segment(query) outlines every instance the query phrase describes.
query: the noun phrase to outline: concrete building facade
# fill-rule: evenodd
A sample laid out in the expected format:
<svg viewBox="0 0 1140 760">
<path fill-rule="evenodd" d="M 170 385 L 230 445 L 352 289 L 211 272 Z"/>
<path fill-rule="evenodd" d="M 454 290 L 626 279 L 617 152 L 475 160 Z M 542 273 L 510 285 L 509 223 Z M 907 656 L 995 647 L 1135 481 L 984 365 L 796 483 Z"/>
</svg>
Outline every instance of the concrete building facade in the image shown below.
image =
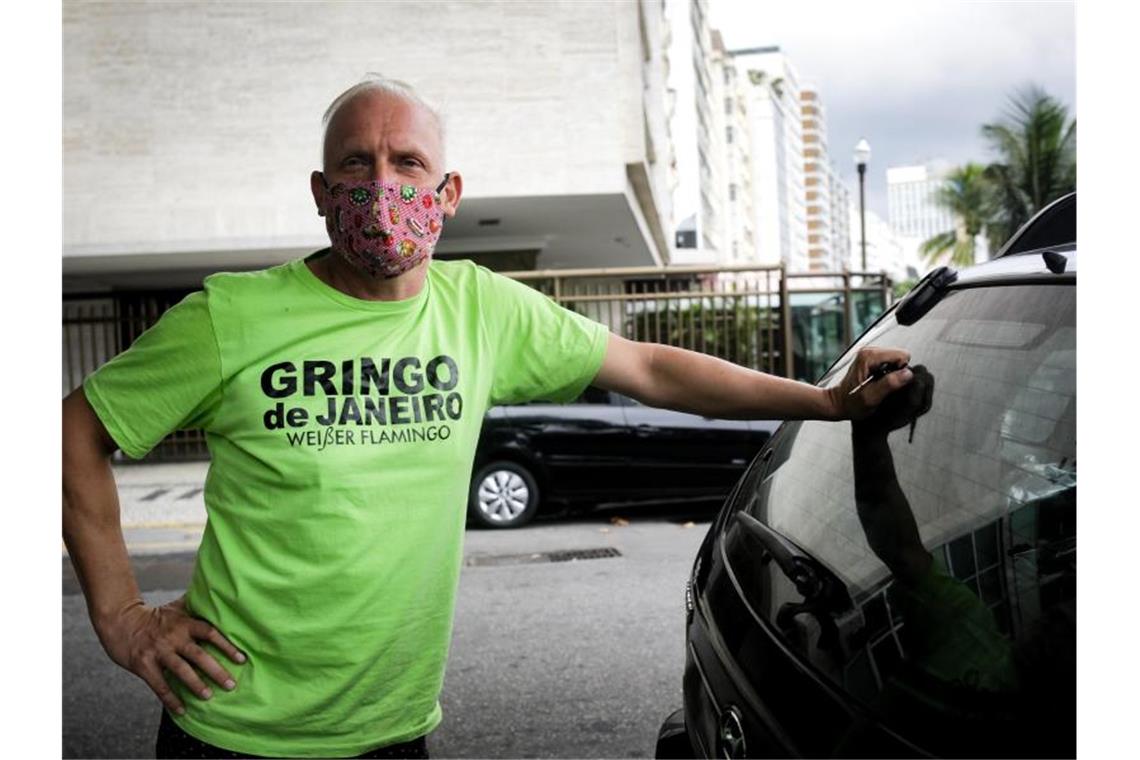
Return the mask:
<svg viewBox="0 0 1140 760">
<path fill-rule="evenodd" d="M 670 259 L 675 173 L 667 94 L 669 30 L 660 0 L 598 4 L 530 2 L 499 4 L 391 2 L 382 4 L 135 2 L 86 3 L 69 0 L 63 6 L 64 92 L 64 292 L 119 288 L 193 286 L 211 271 L 272 265 L 328 245 L 308 188 L 310 171 L 320 168 L 321 114 L 334 96 L 372 71 L 408 82 L 444 112 L 448 133 L 447 167 L 463 173 L 464 193 L 460 214 L 445 225 L 438 256 L 469 256 L 500 269 L 666 264 Z M 410 37 L 390 32 L 392 28 L 432 29 L 429 35 Z"/>
<path fill-rule="evenodd" d="M 954 229 L 954 220 L 950 212 L 935 202 L 934 197 L 938 189 L 942 186 L 951 167 L 945 162 L 937 161 L 920 165 L 889 167 L 887 171 L 888 195 L 888 214 L 891 227 L 900 236 L 920 238 L 924 240 L 946 231 Z"/>
<path fill-rule="evenodd" d="M 803 127 L 799 78 L 787 57 L 776 46 L 732 51 L 738 81 L 743 87 L 749 126 L 749 139 L 758 263 L 784 263 L 791 272 L 809 271 Z"/>
<path fill-rule="evenodd" d="M 805 198 L 806 202 L 808 270 L 813 271 L 840 271 L 846 259 L 836 244 L 836 222 L 834 218 L 833 185 L 837 182 L 831 162 L 828 148 L 824 105 L 815 86 L 805 86 L 800 92 L 803 138 Z"/>
<path fill-rule="evenodd" d="M 666 16 L 670 28 L 669 65 L 669 88 L 674 107 L 671 114 L 671 133 L 674 140 L 678 183 L 674 198 L 672 226 L 677 231 L 683 226 L 690 233 L 680 239 L 696 243 L 674 253 L 679 263 L 711 263 L 721 260 L 727 247 L 728 221 L 724 202 L 725 190 L 724 121 L 721 103 L 723 87 L 715 59 L 713 31 L 708 23 L 708 0 L 665 0 Z"/>
<path fill-rule="evenodd" d="M 725 206 L 727 244 L 719 261 L 725 264 L 744 264 L 758 261 L 758 241 L 756 235 L 757 222 L 755 200 L 756 186 L 752 173 L 753 162 L 751 146 L 751 133 L 746 92 L 742 87 L 734 58 L 726 49 L 719 31 L 714 31 L 713 63 L 716 76 L 722 85 L 722 108 L 720 114 L 724 132 Z"/>
<path fill-rule="evenodd" d="M 702 263 L 784 265 L 792 272 L 841 271 L 849 259 L 849 192 L 830 163 L 822 98 L 814 88 L 801 86 L 796 70 L 778 47 L 727 51 L 719 32 L 702 26 L 701 4 L 676 3 L 693 19 L 687 41 L 675 34 L 671 61 L 693 51 L 693 68 L 685 73 L 693 83 L 693 95 L 679 97 L 673 131 L 679 156 L 685 154 L 688 139 L 696 148 L 681 172 L 682 190 L 675 205 L 677 241 L 690 241 Z M 707 33 L 709 48 L 697 43 Z"/>
<path fill-rule="evenodd" d="M 851 262 L 852 218 L 852 192 L 833 163 L 829 161 L 825 167 L 826 172 L 825 177 L 828 190 L 828 200 L 830 211 L 830 248 L 835 271 L 840 271 Z M 857 227 L 859 219 L 855 218 L 854 223 Z"/>
</svg>

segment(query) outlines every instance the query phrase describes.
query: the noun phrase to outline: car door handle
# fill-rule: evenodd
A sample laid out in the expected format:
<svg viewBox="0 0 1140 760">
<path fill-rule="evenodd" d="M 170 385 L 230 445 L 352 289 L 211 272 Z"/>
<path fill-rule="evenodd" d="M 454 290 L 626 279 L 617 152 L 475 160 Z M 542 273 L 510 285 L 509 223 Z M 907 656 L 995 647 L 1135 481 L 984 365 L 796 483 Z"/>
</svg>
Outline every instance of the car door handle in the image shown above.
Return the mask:
<svg viewBox="0 0 1140 760">
<path fill-rule="evenodd" d="M 647 437 L 655 433 L 657 430 L 656 426 L 642 423 L 635 426 L 635 434 L 640 437 Z"/>
</svg>

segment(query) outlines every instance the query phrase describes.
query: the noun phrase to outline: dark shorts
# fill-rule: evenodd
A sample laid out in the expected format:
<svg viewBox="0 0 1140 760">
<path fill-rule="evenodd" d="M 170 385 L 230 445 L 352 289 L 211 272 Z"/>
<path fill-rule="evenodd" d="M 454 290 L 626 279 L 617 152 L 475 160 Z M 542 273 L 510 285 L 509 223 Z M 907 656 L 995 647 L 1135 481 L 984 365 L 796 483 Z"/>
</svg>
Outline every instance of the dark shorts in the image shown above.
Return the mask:
<svg viewBox="0 0 1140 760">
<path fill-rule="evenodd" d="M 158 731 L 155 753 L 157 758 L 256 758 L 260 756 L 248 755 L 220 748 L 201 741 L 184 732 L 169 716 L 164 709 Z M 429 758 L 425 736 L 408 742 L 376 748 L 355 757 L 359 758 Z"/>
</svg>

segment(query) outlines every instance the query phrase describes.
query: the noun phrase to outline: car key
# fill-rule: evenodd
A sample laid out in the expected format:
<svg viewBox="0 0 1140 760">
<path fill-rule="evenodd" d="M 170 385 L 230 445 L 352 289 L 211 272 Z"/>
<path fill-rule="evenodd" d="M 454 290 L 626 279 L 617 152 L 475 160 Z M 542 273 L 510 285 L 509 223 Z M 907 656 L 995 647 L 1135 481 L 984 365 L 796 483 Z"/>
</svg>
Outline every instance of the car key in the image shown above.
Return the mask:
<svg viewBox="0 0 1140 760">
<path fill-rule="evenodd" d="M 890 373 L 904 368 L 909 365 L 905 362 L 882 362 L 874 367 L 870 375 L 862 382 L 849 392 L 848 396 L 853 395 L 869 383 L 885 376 Z"/>
</svg>

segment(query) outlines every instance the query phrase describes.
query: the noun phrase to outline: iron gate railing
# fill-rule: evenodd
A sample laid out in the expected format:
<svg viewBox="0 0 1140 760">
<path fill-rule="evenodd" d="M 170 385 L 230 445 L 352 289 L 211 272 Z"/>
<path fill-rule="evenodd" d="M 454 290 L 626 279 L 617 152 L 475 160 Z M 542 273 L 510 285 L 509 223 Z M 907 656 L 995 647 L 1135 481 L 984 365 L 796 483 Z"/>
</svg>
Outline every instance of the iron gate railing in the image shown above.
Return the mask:
<svg viewBox="0 0 1140 760">
<path fill-rule="evenodd" d="M 886 275 L 848 272 L 787 274 L 781 266 L 675 267 L 652 267 L 504 272 L 546 294 L 559 303 L 609 326 L 611 330 L 629 339 L 658 342 L 711 354 L 744 366 L 805 381 L 815 381 L 831 363 L 892 301 L 891 281 Z"/>
<path fill-rule="evenodd" d="M 168 309 L 188 294 L 190 290 L 166 290 L 162 291 L 132 291 L 109 294 L 64 295 L 62 322 L 63 356 L 62 367 L 64 396 L 68 394 L 101 365 L 128 347 Z M 147 455 L 146 461 L 181 461 L 209 459 L 204 432 L 198 429 L 176 431 L 167 437 Z M 116 458 L 125 461 L 121 452 L 116 452 Z"/>
<path fill-rule="evenodd" d="M 780 267 L 731 266 L 727 267 L 674 266 L 531 271 L 503 273 L 549 295 L 558 303 L 605 324 L 615 333 L 634 340 L 658 342 L 707 353 L 747 367 L 800 380 L 815 381 L 837 355 L 891 303 L 891 282 L 885 275 L 853 272 L 789 274 Z M 146 329 L 190 290 L 67 295 L 63 303 L 63 393 L 67 394 L 100 365 L 129 346 Z M 146 460 L 161 461 L 209 458 L 204 435 L 199 429 L 174 432 L 151 452 Z"/>
</svg>

